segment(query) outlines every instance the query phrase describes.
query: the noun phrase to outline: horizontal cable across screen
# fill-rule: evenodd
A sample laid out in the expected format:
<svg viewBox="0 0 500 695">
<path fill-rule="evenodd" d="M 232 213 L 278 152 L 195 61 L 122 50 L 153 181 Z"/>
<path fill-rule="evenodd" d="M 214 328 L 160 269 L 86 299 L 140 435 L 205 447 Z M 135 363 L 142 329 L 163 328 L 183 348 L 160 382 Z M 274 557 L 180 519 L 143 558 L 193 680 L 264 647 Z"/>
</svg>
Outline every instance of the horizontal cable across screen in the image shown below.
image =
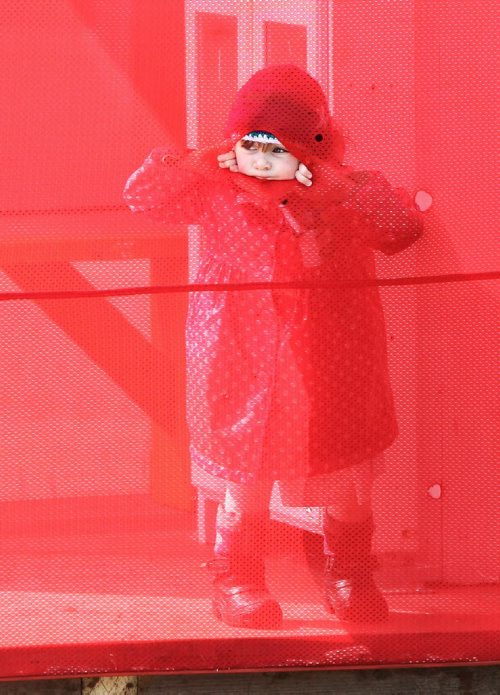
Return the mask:
<svg viewBox="0 0 500 695">
<path fill-rule="evenodd" d="M 14 217 L 37 216 L 45 215 L 50 216 L 54 215 L 59 216 L 69 216 L 77 214 L 91 214 L 122 211 L 129 211 L 128 206 L 121 204 L 112 204 L 108 205 L 85 206 L 79 207 L 55 208 L 21 209 L 0 209 L 0 217 Z"/>
<path fill-rule="evenodd" d="M 480 281 L 500 279 L 500 270 L 480 273 L 436 275 L 408 277 L 373 279 L 365 279 L 361 281 L 317 282 L 303 281 L 238 283 L 197 283 L 178 285 L 165 285 L 78 291 L 60 291 L 8 292 L 0 293 L 0 301 L 30 300 L 72 299 L 99 297 L 113 297 L 160 294 L 205 292 L 271 290 L 304 289 L 329 289 L 344 288 L 409 286 L 448 283 Z"/>
</svg>

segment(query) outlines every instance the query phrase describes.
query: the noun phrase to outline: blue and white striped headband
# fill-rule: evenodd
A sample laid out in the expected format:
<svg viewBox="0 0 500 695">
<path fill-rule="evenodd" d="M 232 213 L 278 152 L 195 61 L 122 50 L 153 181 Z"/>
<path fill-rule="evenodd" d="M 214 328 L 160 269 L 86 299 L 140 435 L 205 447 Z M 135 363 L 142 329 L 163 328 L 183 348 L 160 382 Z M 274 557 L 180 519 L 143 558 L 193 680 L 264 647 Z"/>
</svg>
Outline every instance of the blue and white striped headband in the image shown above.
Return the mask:
<svg viewBox="0 0 500 695">
<path fill-rule="evenodd" d="M 270 132 L 258 130 L 259 131 L 253 131 L 244 136 L 242 140 L 246 141 L 257 142 L 265 144 L 272 144 L 284 147 L 282 143 Z"/>
</svg>

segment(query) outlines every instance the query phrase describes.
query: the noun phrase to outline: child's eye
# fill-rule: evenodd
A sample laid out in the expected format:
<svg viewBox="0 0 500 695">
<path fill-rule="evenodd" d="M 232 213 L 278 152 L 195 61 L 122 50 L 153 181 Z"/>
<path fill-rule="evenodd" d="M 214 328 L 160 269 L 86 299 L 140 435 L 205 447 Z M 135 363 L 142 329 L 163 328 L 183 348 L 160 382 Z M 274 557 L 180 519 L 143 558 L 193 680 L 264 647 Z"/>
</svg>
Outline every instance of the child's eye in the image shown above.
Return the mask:
<svg viewBox="0 0 500 695">
<path fill-rule="evenodd" d="M 285 149 L 281 147 L 276 147 L 273 149 L 273 153 L 286 153 L 289 152 Z"/>
</svg>

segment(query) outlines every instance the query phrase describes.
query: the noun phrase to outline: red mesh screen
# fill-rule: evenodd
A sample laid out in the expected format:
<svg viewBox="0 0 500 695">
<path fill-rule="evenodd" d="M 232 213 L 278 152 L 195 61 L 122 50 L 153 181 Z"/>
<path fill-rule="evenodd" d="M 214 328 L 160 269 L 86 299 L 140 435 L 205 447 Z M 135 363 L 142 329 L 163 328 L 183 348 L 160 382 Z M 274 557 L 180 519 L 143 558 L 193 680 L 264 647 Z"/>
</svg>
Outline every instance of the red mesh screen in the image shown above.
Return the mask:
<svg viewBox="0 0 500 695">
<path fill-rule="evenodd" d="M 3 156 L 0 177 L 1 446 L 0 487 L 0 678 L 90 673 L 155 672 L 477 662 L 493 662 L 499 658 L 498 450 L 494 323 L 498 303 L 493 144 L 495 130 L 494 3 L 410 1 L 113 0 L 19 1 L 0 9 Z"/>
</svg>

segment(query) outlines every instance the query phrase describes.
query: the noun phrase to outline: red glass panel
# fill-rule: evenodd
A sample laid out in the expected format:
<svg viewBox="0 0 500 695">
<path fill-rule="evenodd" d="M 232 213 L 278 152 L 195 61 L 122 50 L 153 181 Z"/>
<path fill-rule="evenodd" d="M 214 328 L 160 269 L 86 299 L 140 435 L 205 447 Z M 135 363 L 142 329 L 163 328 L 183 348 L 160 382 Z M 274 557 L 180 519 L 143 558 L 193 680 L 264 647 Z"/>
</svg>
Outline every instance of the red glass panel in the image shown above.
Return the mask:
<svg viewBox="0 0 500 695">
<path fill-rule="evenodd" d="M 305 69 L 307 68 L 307 27 L 303 26 L 297 26 L 275 22 L 265 22 L 266 58 L 266 65 L 276 64 L 293 63 Z"/>
<path fill-rule="evenodd" d="M 498 263 L 493 145 L 496 126 L 493 58 L 496 11 L 492 3 L 366 2 L 269 3 L 264 13 L 252 2 L 217 0 L 42 3 L 24 0 L 0 9 L 2 167 L 0 171 L 0 372 L 0 679 L 99 673 L 325 668 L 498 661 L 498 405 L 494 380 Z"/>
</svg>

